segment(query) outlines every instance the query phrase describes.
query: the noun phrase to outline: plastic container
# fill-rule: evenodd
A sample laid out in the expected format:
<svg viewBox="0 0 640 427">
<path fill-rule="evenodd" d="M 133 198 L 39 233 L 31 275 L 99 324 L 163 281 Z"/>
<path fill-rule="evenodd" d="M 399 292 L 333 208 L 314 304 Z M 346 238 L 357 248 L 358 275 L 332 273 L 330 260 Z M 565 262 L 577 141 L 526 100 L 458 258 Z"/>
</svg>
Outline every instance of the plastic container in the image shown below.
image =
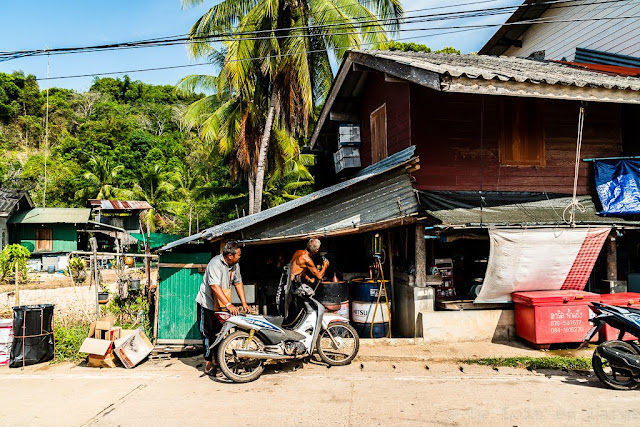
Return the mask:
<svg viewBox="0 0 640 427">
<path fill-rule="evenodd" d="M 541 291 L 517 292 L 512 294 L 512 299 L 515 305 L 515 318 L 516 334 L 523 339 L 533 344 L 540 345 L 559 343 L 573 343 L 582 342 L 592 326 L 589 320 L 592 313 L 589 307 L 590 301 L 599 301 L 600 295 L 588 292 L 572 290 L 558 290 L 556 291 Z"/>
<path fill-rule="evenodd" d="M 132 291 L 136 291 L 140 290 L 140 283 L 141 283 L 140 279 L 131 279 L 129 282 L 129 289 Z"/>
<path fill-rule="evenodd" d="M 13 339 L 10 357 L 10 367 L 13 368 L 40 363 L 53 359 L 54 355 L 54 343 L 53 324 L 54 304 L 43 304 L 41 305 L 19 306 L 13 307 L 13 312 L 14 316 L 13 323 Z"/>
<path fill-rule="evenodd" d="M 346 318 L 347 320 L 349 317 L 349 311 L 348 282 L 344 281 L 329 282 L 323 281 L 316 290 L 315 299 L 322 303 L 328 312 L 337 314 Z"/>
<path fill-rule="evenodd" d="M 600 295 L 600 301 L 603 303 L 615 306 L 624 307 L 640 308 L 640 293 L 626 292 L 627 293 L 605 294 Z M 619 335 L 619 330 L 607 324 L 600 331 L 600 338 L 605 341 L 613 340 L 617 340 Z M 633 341 L 639 339 L 634 336 L 626 332 L 622 339 L 623 341 Z"/>
</svg>

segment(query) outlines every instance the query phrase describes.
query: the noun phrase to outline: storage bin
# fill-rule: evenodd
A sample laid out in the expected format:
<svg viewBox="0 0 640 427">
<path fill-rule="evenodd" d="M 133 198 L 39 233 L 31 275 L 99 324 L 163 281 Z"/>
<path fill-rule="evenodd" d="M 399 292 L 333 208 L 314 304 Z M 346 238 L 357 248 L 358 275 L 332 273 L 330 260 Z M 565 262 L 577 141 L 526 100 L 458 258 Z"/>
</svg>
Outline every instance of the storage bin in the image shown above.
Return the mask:
<svg viewBox="0 0 640 427">
<path fill-rule="evenodd" d="M 592 326 L 589 321 L 592 312 L 589 307 L 590 302 L 599 301 L 600 295 L 588 292 L 572 290 L 558 290 L 554 291 L 540 291 L 516 292 L 512 294 L 512 299 L 515 305 L 515 318 L 516 334 L 523 339 L 533 344 L 540 345 L 559 343 L 575 343 L 583 341 L 587 333 Z"/>
<path fill-rule="evenodd" d="M 605 304 L 622 307 L 631 307 L 640 309 L 640 293 L 626 292 L 627 293 L 609 294 L 604 294 L 600 295 L 600 301 Z M 607 324 L 600 330 L 600 338 L 605 341 L 614 340 L 618 340 L 619 330 Z M 634 336 L 626 332 L 622 339 L 625 341 L 633 341 L 639 339 Z"/>
</svg>

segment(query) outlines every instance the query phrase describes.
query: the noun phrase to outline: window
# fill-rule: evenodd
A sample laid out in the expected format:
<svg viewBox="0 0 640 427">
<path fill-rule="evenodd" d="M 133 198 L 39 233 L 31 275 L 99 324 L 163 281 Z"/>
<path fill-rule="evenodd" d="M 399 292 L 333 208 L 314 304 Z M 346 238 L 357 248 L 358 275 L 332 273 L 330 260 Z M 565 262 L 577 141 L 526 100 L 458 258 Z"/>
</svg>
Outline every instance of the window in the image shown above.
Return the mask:
<svg viewBox="0 0 640 427">
<path fill-rule="evenodd" d="M 501 128 L 500 149 L 500 164 L 504 166 L 545 166 L 545 150 L 542 114 L 542 104 L 541 100 L 522 98 L 503 98 L 500 105 Z"/>
<path fill-rule="evenodd" d="M 52 236 L 52 229 L 38 228 L 40 229 L 36 229 L 36 252 L 53 251 L 52 244 L 53 241 Z"/>
<path fill-rule="evenodd" d="M 387 157 L 387 127 L 386 104 L 384 104 L 370 114 L 371 136 L 372 163 L 375 163 Z"/>
</svg>

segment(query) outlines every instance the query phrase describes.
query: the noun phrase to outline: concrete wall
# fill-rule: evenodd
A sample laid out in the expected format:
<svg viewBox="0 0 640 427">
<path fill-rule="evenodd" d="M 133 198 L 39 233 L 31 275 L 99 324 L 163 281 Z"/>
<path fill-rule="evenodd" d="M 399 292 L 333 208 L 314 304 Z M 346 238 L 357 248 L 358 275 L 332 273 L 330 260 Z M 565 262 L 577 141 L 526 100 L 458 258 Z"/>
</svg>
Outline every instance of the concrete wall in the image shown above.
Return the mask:
<svg viewBox="0 0 640 427">
<path fill-rule="evenodd" d="M 464 341 L 508 341 L 516 338 L 514 310 L 461 310 L 459 311 L 443 311 L 419 312 L 417 322 L 422 329 L 422 335 L 426 343 L 445 342 L 452 343 Z"/>
<path fill-rule="evenodd" d="M 421 325 L 417 323 L 419 313 L 433 311 L 434 307 L 434 293 L 433 288 L 429 287 L 423 288 L 409 285 L 409 276 L 405 274 L 394 273 L 394 294 L 392 300 L 395 308 L 392 319 L 392 328 L 394 335 L 407 338 L 418 337 L 422 336 L 422 329 Z"/>
</svg>

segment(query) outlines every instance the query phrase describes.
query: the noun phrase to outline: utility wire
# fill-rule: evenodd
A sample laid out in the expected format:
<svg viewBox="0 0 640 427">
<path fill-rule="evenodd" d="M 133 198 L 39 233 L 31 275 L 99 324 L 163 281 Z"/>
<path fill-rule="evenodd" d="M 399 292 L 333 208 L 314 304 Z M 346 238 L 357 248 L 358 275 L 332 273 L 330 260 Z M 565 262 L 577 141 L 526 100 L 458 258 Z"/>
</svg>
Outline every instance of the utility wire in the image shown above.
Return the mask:
<svg viewBox="0 0 640 427">
<path fill-rule="evenodd" d="M 290 30 L 301 29 L 311 30 L 325 28 L 348 27 L 346 28 L 363 27 L 366 23 L 385 25 L 398 21 L 398 18 L 371 19 L 368 15 L 366 21 L 356 17 L 350 22 L 330 23 L 318 25 L 291 27 L 287 28 L 223 33 L 212 35 L 190 37 L 189 35 L 103 45 L 9 52 L 0 52 L 0 61 L 37 56 L 115 50 L 148 47 L 166 46 L 184 44 L 219 42 L 243 40 L 260 40 L 274 38 L 278 39 L 303 36 L 310 37 L 316 37 L 336 35 L 347 35 L 385 33 L 391 31 L 383 30 L 370 31 L 364 32 L 352 31 L 341 33 L 317 33 L 296 35 L 286 34 L 274 34 Z M 403 24 L 407 24 L 456 19 L 466 19 L 490 16 L 511 12 L 521 6 L 509 6 L 494 8 L 420 15 L 399 18 Z M 581 0 L 556 0 L 548 2 L 530 3 L 527 7 L 565 3 L 554 8 L 569 7 L 574 5 L 566 3 L 577 2 Z M 619 3 L 626 0 L 604 0 L 587 3 L 593 5 L 609 3 Z M 506 24 L 518 24 L 531 23 L 531 21 L 522 21 Z M 397 32 L 406 31 L 411 31 L 411 29 L 398 29 Z M 445 29 L 448 27 L 436 27 L 435 29 Z M 487 26 L 494 26 L 500 24 L 490 24 Z M 256 34 L 267 34 L 261 37 Z M 424 8 L 431 10 L 436 8 Z M 419 8 L 411 12 L 419 11 Z"/>
</svg>

